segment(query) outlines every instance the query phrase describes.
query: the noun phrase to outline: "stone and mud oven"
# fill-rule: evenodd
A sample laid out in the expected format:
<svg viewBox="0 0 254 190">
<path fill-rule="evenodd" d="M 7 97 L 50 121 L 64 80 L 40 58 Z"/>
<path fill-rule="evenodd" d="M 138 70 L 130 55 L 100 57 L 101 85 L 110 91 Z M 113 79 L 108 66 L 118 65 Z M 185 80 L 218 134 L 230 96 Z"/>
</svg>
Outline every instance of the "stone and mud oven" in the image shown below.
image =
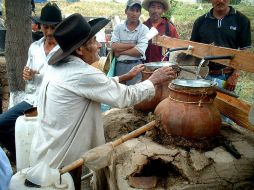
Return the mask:
<svg viewBox="0 0 254 190">
<path fill-rule="evenodd" d="M 247 137 L 233 130 L 228 126 L 222 127 L 220 135 L 212 141 L 204 139 L 200 141 L 192 142 L 179 138 L 162 136 L 164 140 L 160 141 L 156 136 L 159 129 L 154 129 L 141 137 L 130 140 L 118 146 L 115 150 L 111 165 L 108 169 L 108 182 L 112 190 L 113 189 L 192 189 L 254 189 L 253 179 L 254 175 L 254 138 Z M 107 141 L 112 141 L 118 138 L 122 135 L 139 127 L 147 123 L 154 116 L 150 115 L 146 115 L 129 108 L 127 109 L 113 109 L 108 111 L 103 114 L 105 133 Z M 222 146 L 224 141 L 232 143 L 236 149 L 241 154 L 241 158 L 237 159 Z"/>
</svg>

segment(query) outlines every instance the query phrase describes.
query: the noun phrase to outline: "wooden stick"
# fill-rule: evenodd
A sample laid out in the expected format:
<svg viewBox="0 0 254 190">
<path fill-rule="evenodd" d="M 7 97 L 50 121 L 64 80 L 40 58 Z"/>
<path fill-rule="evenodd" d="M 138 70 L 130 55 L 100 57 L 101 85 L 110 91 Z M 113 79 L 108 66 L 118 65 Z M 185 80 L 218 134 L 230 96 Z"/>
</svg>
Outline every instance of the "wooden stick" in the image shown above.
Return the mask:
<svg viewBox="0 0 254 190">
<path fill-rule="evenodd" d="M 128 140 L 129 140 L 136 137 L 149 130 L 155 127 L 156 125 L 156 121 L 154 120 L 145 125 L 135 130 L 130 133 L 127 134 L 112 142 L 112 146 L 115 147 L 127 141 Z"/>
<path fill-rule="evenodd" d="M 66 166 L 61 169 L 59 169 L 60 175 L 61 175 L 74 169 L 75 169 L 80 166 L 84 164 L 84 162 L 83 158 L 81 158 L 77 160 L 70 164 Z"/>
<path fill-rule="evenodd" d="M 113 147 L 115 147 L 131 139 L 136 137 L 149 130 L 157 126 L 157 121 L 153 120 L 147 124 L 135 130 L 130 133 L 127 134 L 112 142 L 111 142 Z M 81 158 L 66 166 L 61 169 L 59 169 L 59 171 L 61 175 L 74 169 L 84 164 L 84 160 L 85 159 Z"/>
<path fill-rule="evenodd" d="M 231 119 L 236 123 L 242 127 L 243 127 L 254 132 L 254 125 L 251 124 L 248 120 L 248 114 L 250 109 L 250 105 L 234 97 L 221 93 L 217 91 L 217 95 L 214 101 L 214 105 L 219 109 L 219 111 Z"/>
</svg>

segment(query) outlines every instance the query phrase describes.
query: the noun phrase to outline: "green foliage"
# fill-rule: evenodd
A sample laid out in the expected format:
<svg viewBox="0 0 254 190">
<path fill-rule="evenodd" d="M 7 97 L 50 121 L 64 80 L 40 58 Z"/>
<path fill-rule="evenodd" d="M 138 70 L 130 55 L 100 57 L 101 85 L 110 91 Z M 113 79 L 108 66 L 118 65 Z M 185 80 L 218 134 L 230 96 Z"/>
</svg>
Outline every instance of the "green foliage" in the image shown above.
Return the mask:
<svg viewBox="0 0 254 190">
<path fill-rule="evenodd" d="M 169 19 L 171 19 L 171 17 L 176 9 L 177 7 L 178 1 L 176 0 L 169 0 L 171 6 L 170 7 L 170 8 L 163 16 Z"/>
<path fill-rule="evenodd" d="M 235 5 L 240 3 L 242 1 L 240 0 L 230 0 L 230 4 L 231 4 Z"/>
<path fill-rule="evenodd" d="M 240 0 L 230 0 L 230 4 L 231 4 L 235 5 L 240 3 L 242 1 Z M 208 3 L 212 0 L 200 0 L 200 2 L 204 3 Z"/>
</svg>

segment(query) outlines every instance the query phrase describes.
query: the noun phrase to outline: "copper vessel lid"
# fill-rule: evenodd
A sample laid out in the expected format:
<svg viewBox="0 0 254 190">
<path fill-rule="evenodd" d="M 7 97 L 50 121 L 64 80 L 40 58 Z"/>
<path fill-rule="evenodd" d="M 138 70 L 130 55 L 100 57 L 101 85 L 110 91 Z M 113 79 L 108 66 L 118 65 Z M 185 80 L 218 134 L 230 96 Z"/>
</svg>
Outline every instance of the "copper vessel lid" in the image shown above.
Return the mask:
<svg viewBox="0 0 254 190">
<path fill-rule="evenodd" d="M 164 61 L 162 62 L 152 62 L 146 63 L 144 64 L 146 68 L 150 69 L 155 70 L 159 68 L 169 66 L 176 65 L 176 63 L 168 62 L 169 61 Z"/>
<path fill-rule="evenodd" d="M 186 87 L 199 88 L 206 87 L 204 88 L 211 87 L 212 87 L 216 85 L 217 84 L 213 81 L 202 79 L 175 79 L 174 81 L 173 79 L 171 83 L 175 85 Z"/>
</svg>

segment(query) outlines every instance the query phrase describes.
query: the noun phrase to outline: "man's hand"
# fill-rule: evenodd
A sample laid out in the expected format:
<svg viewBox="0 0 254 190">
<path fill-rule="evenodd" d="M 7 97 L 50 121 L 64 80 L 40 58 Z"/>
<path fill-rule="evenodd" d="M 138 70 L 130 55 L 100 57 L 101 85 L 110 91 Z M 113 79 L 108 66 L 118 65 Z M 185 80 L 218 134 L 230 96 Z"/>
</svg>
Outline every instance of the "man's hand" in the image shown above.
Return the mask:
<svg viewBox="0 0 254 190">
<path fill-rule="evenodd" d="M 160 68 L 153 72 L 153 74 L 147 79 L 149 80 L 155 85 L 160 84 L 166 81 L 170 81 L 168 80 L 173 79 L 177 77 L 177 74 L 175 70 L 170 67 L 164 67 Z"/>
<path fill-rule="evenodd" d="M 30 80 L 34 77 L 34 75 L 38 73 L 38 72 L 29 68 L 30 67 L 25 66 L 23 70 L 23 78 L 25 81 Z"/>
<path fill-rule="evenodd" d="M 239 71 L 234 71 L 234 73 L 230 76 L 229 77 L 226 82 L 225 86 L 225 90 L 226 89 L 230 91 L 234 91 L 237 83 L 237 81 L 240 75 Z"/>
<path fill-rule="evenodd" d="M 132 79 L 142 71 L 144 70 L 144 64 L 140 64 L 135 66 L 129 71 L 129 72 L 123 75 L 119 76 L 119 82 L 124 82 Z"/>
<path fill-rule="evenodd" d="M 132 79 L 142 71 L 143 71 L 145 67 L 144 68 L 144 64 L 140 64 L 135 66 L 126 74 L 128 75 L 130 79 L 128 80 L 131 80 Z"/>
</svg>

